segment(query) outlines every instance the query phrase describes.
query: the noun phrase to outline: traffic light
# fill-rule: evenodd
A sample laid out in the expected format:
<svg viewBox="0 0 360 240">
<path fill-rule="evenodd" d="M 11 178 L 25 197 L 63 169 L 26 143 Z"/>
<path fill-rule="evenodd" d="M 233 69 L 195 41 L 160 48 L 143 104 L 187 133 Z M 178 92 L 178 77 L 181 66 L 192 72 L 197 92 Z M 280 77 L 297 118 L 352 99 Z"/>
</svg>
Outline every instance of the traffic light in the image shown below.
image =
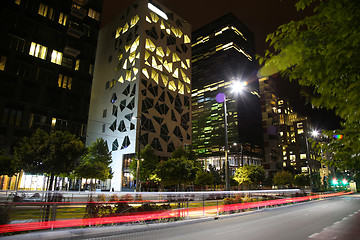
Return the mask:
<svg viewBox="0 0 360 240">
<path fill-rule="evenodd" d="M 348 183 L 347 179 L 343 179 L 342 181 L 343 185 L 347 185 Z"/>
<path fill-rule="evenodd" d="M 335 178 L 333 178 L 332 183 L 333 185 L 337 185 L 338 184 L 338 180 Z"/>
</svg>

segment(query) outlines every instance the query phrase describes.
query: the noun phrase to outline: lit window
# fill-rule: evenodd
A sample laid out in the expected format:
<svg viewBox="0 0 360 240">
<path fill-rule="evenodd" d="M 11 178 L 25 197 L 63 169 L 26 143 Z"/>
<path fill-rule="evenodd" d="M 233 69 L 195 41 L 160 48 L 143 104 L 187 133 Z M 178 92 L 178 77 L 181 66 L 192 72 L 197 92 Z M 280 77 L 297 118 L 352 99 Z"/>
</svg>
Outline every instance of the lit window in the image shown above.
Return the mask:
<svg viewBox="0 0 360 240">
<path fill-rule="evenodd" d="M 79 69 L 80 64 L 80 60 L 78 59 L 77 58 L 75 65 L 75 69 L 74 70 L 78 71 Z"/>
<path fill-rule="evenodd" d="M 151 19 L 147 16 L 146 17 L 146 21 L 150 23 L 151 23 Z"/>
<path fill-rule="evenodd" d="M 147 37 L 146 41 L 145 48 L 152 52 L 156 49 L 156 47 L 154 43 L 149 39 Z"/>
<path fill-rule="evenodd" d="M 47 47 L 45 47 L 39 44 L 32 42 L 30 48 L 29 55 L 43 59 L 47 58 L 46 57 L 47 51 Z"/>
<path fill-rule="evenodd" d="M 129 27 L 128 23 L 126 23 L 123 28 L 123 32 L 121 33 L 125 33 L 129 28 Z"/>
<path fill-rule="evenodd" d="M 22 0 L 15 0 L 14 3 L 18 5 L 20 5 L 21 1 Z"/>
<path fill-rule="evenodd" d="M 171 30 L 176 37 L 181 38 L 183 34 L 181 30 L 177 28 L 173 27 L 171 27 Z"/>
<path fill-rule="evenodd" d="M 156 54 L 161 57 L 164 57 L 165 55 L 164 51 L 163 51 L 162 47 L 157 47 L 156 50 Z"/>
<path fill-rule="evenodd" d="M 122 30 L 122 28 L 120 27 L 116 29 L 116 31 L 115 38 L 116 38 L 120 37 Z"/>
<path fill-rule="evenodd" d="M 58 23 L 62 25 L 66 26 L 67 19 L 67 15 L 61 12 L 60 13 Z"/>
<path fill-rule="evenodd" d="M 135 60 L 136 52 L 134 52 L 130 54 L 128 59 L 129 59 L 130 64 L 131 63 Z"/>
<path fill-rule="evenodd" d="M 179 78 L 179 69 L 178 68 L 176 69 L 175 70 L 173 74 L 174 79 L 175 78 Z"/>
<path fill-rule="evenodd" d="M 38 15 L 39 14 L 45 17 L 47 16 L 48 8 L 48 6 L 42 3 L 40 3 L 38 11 Z"/>
<path fill-rule="evenodd" d="M 59 74 L 58 83 L 58 87 L 71 90 L 72 84 L 72 78 L 62 74 Z"/>
<path fill-rule="evenodd" d="M 92 64 L 90 64 L 89 67 L 89 74 L 92 75 L 93 75 L 93 69 L 94 65 Z"/>
<path fill-rule="evenodd" d="M 181 60 L 176 53 L 173 53 L 172 61 L 175 62 L 180 61 Z"/>
<path fill-rule="evenodd" d="M 176 91 L 177 87 L 176 89 L 176 85 L 174 81 L 170 81 L 168 87 L 170 90 L 175 91 Z"/>
<path fill-rule="evenodd" d="M 165 60 L 163 64 L 166 70 L 170 73 L 172 72 L 173 63 L 169 63 Z"/>
<path fill-rule="evenodd" d="M 99 13 L 94 10 L 90 8 L 89 7 L 88 16 L 98 21 L 100 21 L 100 13 Z"/>
<path fill-rule="evenodd" d="M 306 154 L 300 154 L 300 159 L 306 159 L 307 158 Z"/>
<path fill-rule="evenodd" d="M 131 44 L 130 53 L 135 52 L 138 46 L 139 46 L 140 40 L 138 36 L 137 39 Z"/>
<path fill-rule="evenodd" d="M 184 62 L 181 61 L 181 67 L 185 69 L 188 69 L 186 65 L 185 66 Z"/>
<path fill-rule="evenodd" d="M 160 19 L 159 18 L 156 14 L 152 13 L 150 13 L 151 18 L 154 23 L 158 23 L 156 22 Z"/>
<path fill-rule="evenodd" d="M 149 76 L 148 72 L 146 68 L 144 68 L 143 67 L 142 72 L 148 79 L 149 77 Z"/>
<path fill-rule="evenodd" d="M 135 15 L 135 16 L 131 18 L 130 27 L 131 28 L 136 25 L 139 20 L 139 16 L 137 15 Z"/>
<path fill-rule="evenodd" d="M 0 70 L 4 71 L 5 69 L 6 62 L 7 58 L 6 56 L 1 56 L 0 61 Z"/>
<path fill-rule="evenodd" d="M 298 129 L 297 133 L 300 134 L 304 133 L 304 131 L 301 127 L 301 129 Z"/>
<path fill-rule="evenodd" d="M 190 38 L 186 35 L 184 35 L 184 43 L 187 44 L 185 43 L 190 43 L 191 42 Z"/>
<path fill-rule="evenodd" d="M 53 50 L 51 57 L 51 62 L 56 64 L 61 65 L 62 61 L 62 57 L 63 55 L 62 53 L 55 50 Z"/>
<path fill-rule="evenodd" d="M 131 70 L 126 70 L 126 75 L 125 80 L 130 81 L 131 81 Z"/>
</svg>

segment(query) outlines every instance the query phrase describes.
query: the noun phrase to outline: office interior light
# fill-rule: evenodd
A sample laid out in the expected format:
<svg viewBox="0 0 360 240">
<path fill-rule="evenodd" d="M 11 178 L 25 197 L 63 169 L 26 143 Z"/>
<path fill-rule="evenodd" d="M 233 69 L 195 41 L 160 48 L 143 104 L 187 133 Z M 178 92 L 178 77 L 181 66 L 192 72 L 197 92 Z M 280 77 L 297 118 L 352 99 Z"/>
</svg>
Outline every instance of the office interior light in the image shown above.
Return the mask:
<svg viewBox="0 0 360 240">
<path fill-rule="evenodd" d="M 166 14 L 162 11 L 153 5 L 154 4 L 148 3 L 148 8 L 152 11 L 156 13 L 158 15 L 166 20 L 168 20 L 168 18 Z"/>
</svg>

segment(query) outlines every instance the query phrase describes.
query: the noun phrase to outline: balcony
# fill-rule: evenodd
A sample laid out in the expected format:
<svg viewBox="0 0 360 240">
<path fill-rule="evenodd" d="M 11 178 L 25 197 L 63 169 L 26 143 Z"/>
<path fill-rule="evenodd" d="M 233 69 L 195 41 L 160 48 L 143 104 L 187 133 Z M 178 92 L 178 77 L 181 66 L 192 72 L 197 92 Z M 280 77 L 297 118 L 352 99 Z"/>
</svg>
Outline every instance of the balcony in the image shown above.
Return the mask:
<svg viewBox="0 0 360 240">
<path fill-rule="evenodd" d="M 71 56 L 75 58 L 80 54 L 80 50 L 77 49 L 73 47 L 67 45 L 64 49 L 64 54 Z"/>
<path fill-rule="evenodd" d="M 73 4 L 74 3 L 80 6 L 85 6 L 88 2 L 90 0 L 73 0 Z"/>
<path fill-rule="evenodd" d="M 83 19 L 87 14 L 86 9 L 85 9 L 78 5 L 74 4 L 73 5 L 71 9 L 71 15 L 72 15 L 80 19 Z"/>
<path fill-rule="evenodd" d="M 76 38 L 79 38 L 83 36 L 84 32 L 82 26 L 79 24 L 74 22 L 70 22 L 69 27 L 67 31 L 67 35 L 68 34 Z"/>
</svg>

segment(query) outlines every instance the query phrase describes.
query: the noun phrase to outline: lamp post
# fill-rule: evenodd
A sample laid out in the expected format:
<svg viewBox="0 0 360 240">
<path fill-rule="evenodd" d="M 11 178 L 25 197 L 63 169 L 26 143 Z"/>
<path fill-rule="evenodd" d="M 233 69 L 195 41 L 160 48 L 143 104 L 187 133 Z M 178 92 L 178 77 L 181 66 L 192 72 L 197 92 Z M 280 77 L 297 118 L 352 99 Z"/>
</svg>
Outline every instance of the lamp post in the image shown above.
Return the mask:
<svg viewBox="0 0 360 240">
<path fill-rule="evenodd" d="M 219 103 L 223 103 L 224 109 L 224 118 L 225 138 L 225 189 L 226 191 L 230 191 L 230 187 L 229 170 L 229 163 L 228 154 L 229 150 L 228 141 L 228 132 L 227 113 L 227 108 L 226 95 L 223 93 L 218 93 L 216 96 L 216 101 Z M 241 92 L 247 84 L 246 82 L 239 82 L 235 81 L 232 85 L 232 92 Z"/>
<path fill-rule="evenodd" d="M 310 152 L 308 140 L 309 138 L 308 134 L 307 132 L 305 138 L 306 142 L 307 156 L 307 166 L 309 170 L 310 182 L 310 190 L 313 191 L 314 183 L 313 184 L 312 167 L 312 158 Z M 319 135 L 319 132 L 315 130 L 314 130 L 310 132 L 311 136 L 315 137 Z M 310 162 L 311 160 L 311 164 Z"/>
<path fill-rule="evenodd" d="M 227 119 L 227 111 L 226 96 L 224 93 L 220 93 L 216 95 L 216 101 L 219 103 L 223 103 L 224 109 L 224 119 L 225 137 L 225 190 L 228 191 L 230 190 L 229 177 L 229 170 L 228 151 L 228 138 Z"/>
</svg>

